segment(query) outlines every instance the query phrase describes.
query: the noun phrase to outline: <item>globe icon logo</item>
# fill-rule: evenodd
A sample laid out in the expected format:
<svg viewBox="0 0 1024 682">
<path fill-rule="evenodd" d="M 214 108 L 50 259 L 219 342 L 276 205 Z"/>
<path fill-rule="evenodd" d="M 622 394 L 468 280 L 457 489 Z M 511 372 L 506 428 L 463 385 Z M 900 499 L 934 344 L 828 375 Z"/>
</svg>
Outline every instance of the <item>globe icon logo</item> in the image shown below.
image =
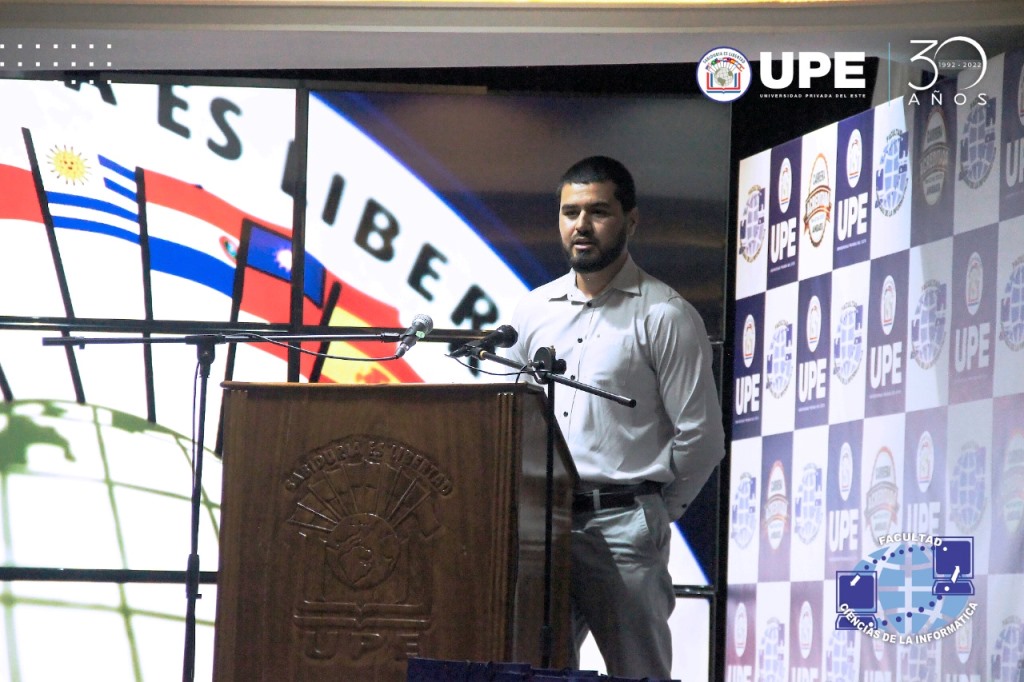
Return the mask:
<svg viewBox="0 0 1024 682">
<path fill-rule="evenodd" d="M 844 440 L 840 448 L 840 453 L 838 471 L 838 487 L 841 499 L 846 502 L 852 489 L 853 479 L 853 453 L 851 445 Z"/>
<path fill-rule="evenodd" d="M 1024 657 L 1024 626 L 1018 616 L 1010 616 L 1003 620 L 998 634 L 995 638 L 991 651 L 991 660 L 992 682 L 1017 682 L 1020 662 Z"/>
<path fill-rule="evenodd" d="M 733 48 L 722 46 L 708 51 L 701 59 L 697 66 L 696 75 L 700 89 L 710 99 L 720 102 L 731 102 L 742 96 L 749 87 L 751 80 L 750 64 L 743 54 Z"/>
<path fill-rule="evenodd" d="M 825 679 L 834 682 L 855 682 L 859 677 L 859 654 L 860 634 L 853 631 L 847 630 L 835 630 L 830 633 L 830 637 L 825 654 Z"/>
<path fill-rule="evenodd" d="M 813 614 L 813 609 L 807 600 L 802 602 L 799 615 L 798 630 L 798 641 L 800 653 L 803 659 L 807 659 L 811 652 L 813 646 L 815 625 Z"/>
<path fill-rule="evenodd" d="M 820 337 L 822 321 L 822 313 L 820 300 L 816 295 L 812 295 L 808 303 L 806 318 L 806 340 L 808 349 L 812 354 L 816 351 Z"/>
<path fill-rule="evenodd" d="M 747 472 L 742 472 L 740 479 L 733 497 L 730 511 L 731 519 L 731 529 L 730 534 L 735 543 L 741 548 L 746 548 L 750 543 L 756 531 L 756 478 Z"/>
<path fill-rule="evenodd" d="M 891 275 L 887 275 L 883 283 L 880 304 L 880 320 L 883 332 L 888 336 L 891 333 L 895 320 L 897 300 L 897 293 L 894 279 Z"/>
<path fill-rule="evenodd" d="M 843 307 L 838 317 L 832 344 L 832 358 L 833 372 L 843 384 L 848 384 L 858 372 L 864 354 L 863 323 L 863 306 L 854 302 L 847 302 Z"/>
<path fill-rule="evenodd" d="M 935 106 L 929 113 L 923 140 L 919 163 L 919 174 L 922 192 L 928 206 L 933 206 L 938 203 L 943 191 L 950 164 L 950 148 L 947 136 L 947 129 L 941 106 Z"/>
<path fill-rule="evenodd" d="M 737 658 L 741 658 L 745 652 L 748 636 L 748 614 L 744 603 L 740 602 L 737 607 L 735 615 L 734 626 L 734 638 L 735 650 Z"/>
<path fill-rule="evenodd" d="M 805 544 L 809 544 L 817 536 L 822 524 L 824 514 L 823 503 L 822 469 L 813 463 L 808 463 L 804 466 L 795 495 L 794 504 L 794 531 L 797 537 Z"/>
<path fill-rule="evenodd" d="M 875 174 L 875 206 L 887 217 L 893 216 L 899 209 L 903 201 L 909 181 L 908 132 L 894 129 L 889 134 L 878 161 L 878 168 Z"/>
<path fill-rule="evenodd" d="M 744 214 L 739 226 L 739 253 L 748 262 L 752 262 L 757 258 L 764 242 L 766 231 L 765 188 L 754 184 L 748 193 Z"/>
<path fill-rule="evenodd" d="M 922 543 L 898 542 L 878 548 L 857 564 L 856 570 L 876 572 L 879 611 L 875 614 L 881 631 L 904 637 L 934 632 L 953 623 L 964 611 L 970 599 L 969 595 L 953 595 L 937 596 L 932 594 L 935 577 L 933 565 L 934 546 Z"/>
<path fill-rule="evenodd" d="M 1003 457 L 1005 463 L 1003 469 L 1001 499 L 1001 511 L 1004 524 L 1008 533 L 1012 535 L 1018 532 L 1024 519 L 1024 431 L 1015 429 L 1008 440 Z"/>
<path fill-rule="evenodd" d="M 919 489 L 921 493 L 927 492 L 933 478 L 934 468 L 934 448 L 932 436 L 929 431 L 925 430 L 921 434 L 918 441 L 916 467 L 916 477 Z"/>
<path fill-rule="evenodd" d="M 787 678 L 786 661 L 786 646 L 785 627 L 777 618 L 771 617 L 767 622 L 762 636 L 758 653 L 758 679 L 767 682 L 785 682 Z"/>
<path fill-rule="evenodd" d="M 789 158 L 785 157 L 780 165 L 778 180 L 777 184 L 778 192 L 778 204 L 781 213 L 786 213 L 789 207 L 792 191 L 792 173 L 791 164 Z"/>
<path fill-rule="evenodd" d="M 976 189 L 985 183 L 995 162 L 996 148 L 996 99 L 990 98 L 985 102 L 975 101 L 966 117 L 959 141 L 960 170 L 959 177 L 969 188 Z"/>
<path fill-rule="evenodd" d="M 951 519 L 963 533 L 967 533 L 976 529 L 982 519 L 986 503 L 986 478 L 985 471 L 986 449 L 973 441 L 969 441 L 962 446 L 950 475 L 949 488 Z"/>
<path fill-rule="evenodd" d="M 937 639 L 927 643 L 901 648 L 898 653 L 898 665 L 901 682 L 938 682 L 939 643 Z"/>
<path fill-rule="evenodd" d="M 752 364 L 756 346 L 756 325 L 753 316 L 748 314 L 744 322 L 742 341 L 742 357 L 745 367 L 750 368 Z"/>
<path fill-rule="evenodd" d="M 379 585 L 389 577 L 398 563 L 402 547 L 402 540 L 388 521 L 374 514 L 364 513 L 353 515 L 341 520 L 330 534 L 325 548 L 330 569 L 339 580 L 358 589 L 366 589 Z"/>
<path fill-rule="evenodd" d="M 940 355 L 944 343 L 946 323 L 946 284 L 930 280 L 923 285 L 911 324 L 911 355 L 922 369 L 928 369 L 934 366 Z"/>
<path fill-rule="evenodd" d="M 793 325 L 785 321 L 780 321 L 775 326 L 769 345 L 766 361 L 766 383 L 771 394 L 777 398 L 781 398 L 788 388 L 794 369 L 794 352 Z"/>
<path fill-rule="evenodd" d="M 1000 327 L 999 336 L 1012 351 L 1018 351 L 1024 348 L 1024 255 L 1014 261 L 1012 270 L 1004 288 L 1004 294 L 1000 301 Z"/>
<path fill-rule="evenodd" d="M 847 146 L 847 157 L 846 168 L 848 185 L 851 189 L 856 187 L 861 175 L 863 163 L 862 138 L 861 133 L 859 128 L 854 128 L 851 133 Z"/>
</svg>

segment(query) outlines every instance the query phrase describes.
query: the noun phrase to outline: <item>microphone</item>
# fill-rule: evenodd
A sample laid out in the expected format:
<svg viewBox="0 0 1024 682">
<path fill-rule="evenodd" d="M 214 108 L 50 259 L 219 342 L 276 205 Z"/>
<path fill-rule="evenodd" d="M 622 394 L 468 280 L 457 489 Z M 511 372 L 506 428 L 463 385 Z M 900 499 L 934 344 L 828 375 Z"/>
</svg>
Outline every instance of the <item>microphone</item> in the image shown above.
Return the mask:
<svg viewBox="0 0 1024 682">
<path fill-rule="evenodd" d="M 457 358 L 476 354 L 481 351 L 492 351 L 497 347 L 508 348 L 515 344 L 518 338 L 518 332 L 510 325 L 502 325 L 477 340 L 468 343 L 450 353 L 448 357 Z"/>
<path fill-rule="evenodd" d="M 417 314 L 408 329 L 401 335 L 399 345 L 396 351 L 395 357 L 400 358 L 419 340 L 423 338 L 432 331 L 433 327 L 432 319 L 428 315 Z"/>
</svg>

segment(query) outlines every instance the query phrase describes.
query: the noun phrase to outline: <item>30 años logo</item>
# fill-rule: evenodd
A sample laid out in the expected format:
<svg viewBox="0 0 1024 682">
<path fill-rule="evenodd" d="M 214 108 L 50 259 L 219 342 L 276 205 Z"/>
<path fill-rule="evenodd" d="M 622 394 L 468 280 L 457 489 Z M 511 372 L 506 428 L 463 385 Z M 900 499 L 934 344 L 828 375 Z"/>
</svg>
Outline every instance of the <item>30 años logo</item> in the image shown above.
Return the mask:
<svg viewBox="0 0 1024 682">
<path fill-rule="evenodd" d="M 921 104 L 921 95 L 925 96 L 934 104 L 942 104 L 944 94 L 935 87 L 942 73 L 946 73 L 969 69 L 979 71 L 977 78 L 954 94 L 953 98 L 956 105 L 965 105 L 971 97 L 964 91 L 972 89 L 981 82 L 987 71 L 987 56 L 983 47 L 974 39 L 964 36 L 953 36 L 941 42 L 933 39 L 924 39 L 910 40 L 912 44 L 925 46 L 911 58 L 911 62 L 924 62 L 920 67 L 924 73 L 931 74 L 931 80 L 921 85 L 909 81 L 907 85 L 915 91 L 908 99 L 908 104 Z M 977 54 L 977 58 L 972 57 L 967 59 L 948 57 L 956 43 L 964 44 Z M 979 91 L 976 95 L 979 104 L 984 104 L 987 100 L 987 94 Z"/>
</svg>

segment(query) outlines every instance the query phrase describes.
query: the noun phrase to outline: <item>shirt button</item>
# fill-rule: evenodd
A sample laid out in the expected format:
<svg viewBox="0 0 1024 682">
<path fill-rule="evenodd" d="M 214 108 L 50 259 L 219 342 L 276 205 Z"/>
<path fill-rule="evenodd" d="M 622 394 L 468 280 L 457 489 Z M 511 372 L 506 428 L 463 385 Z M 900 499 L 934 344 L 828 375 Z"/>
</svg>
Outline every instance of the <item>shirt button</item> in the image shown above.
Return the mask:
<svg viewBox="0 0 1024 682">
<path fill-rule="evenodd" d="M 576 379 L 575 375 L 571 375 L 570 378 L 571 380 L 575 380 Z"/>
<path fill-rule="evenodd" d="M 563 416 L 566 417 L 568 417 L 568 413 L 566 410 L 564 413 L 563 411 Z"/>
<path fill-rule="evenodd" d="M 583 338 L 578 338 L 577 341 L 578 343 L 582 343 L 583 342 Z"/>
<path fill-rule="evenodd" d="M 593 307 L 593 303 L 588 301 L 586 304 L 586 307 L 590 308 Z"/>
</svg>

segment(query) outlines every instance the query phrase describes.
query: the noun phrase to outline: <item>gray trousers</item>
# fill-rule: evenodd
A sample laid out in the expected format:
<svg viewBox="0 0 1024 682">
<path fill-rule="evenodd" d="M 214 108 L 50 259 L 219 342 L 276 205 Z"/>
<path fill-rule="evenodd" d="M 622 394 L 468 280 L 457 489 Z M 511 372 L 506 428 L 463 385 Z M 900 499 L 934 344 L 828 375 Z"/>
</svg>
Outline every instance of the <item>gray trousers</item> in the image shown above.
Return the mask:
<svg viewBox="0 0 1024 682">
<path fill-rule="evenodd" d="M 574 515 L 571 539 L 571 594 L 574 639 L 573 667 L 579 668 L 579 652 L 588 632 L 592 632 L 610 675 L 637 678 L 650 677 L 668 680 L 671 676 L 671 635 L 667 621 L 675 605 L 672 581 L 667 568 L 672 525 L 660 494 L 639 496 L 633 507 L 616 508 Z"/>
</svg>

